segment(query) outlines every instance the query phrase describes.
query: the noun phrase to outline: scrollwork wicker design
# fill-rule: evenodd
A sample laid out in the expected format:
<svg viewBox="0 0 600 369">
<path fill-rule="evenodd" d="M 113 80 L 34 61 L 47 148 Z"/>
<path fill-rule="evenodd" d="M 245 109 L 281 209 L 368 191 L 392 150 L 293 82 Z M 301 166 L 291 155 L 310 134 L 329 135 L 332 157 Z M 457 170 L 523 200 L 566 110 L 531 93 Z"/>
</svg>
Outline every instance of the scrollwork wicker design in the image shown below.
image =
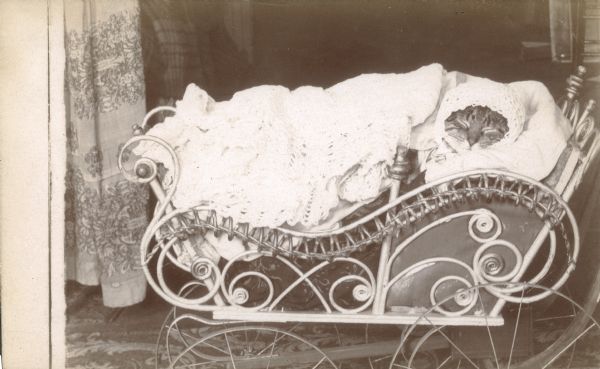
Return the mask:
<svg viewBox="0 0 600 369">
<path fill-rule="evenodd" d="M 161 217 L 158 241 L 179 237 L 184 234 L 202 233 L 210 231 L 217 235 L 227 234 L 230 239 L 237 238 L 262 250 L 293 258 L 328 260 L 337 257 L 345 257 L 374 243 L 380 242 L 387 234 L 398 235 L 416 222 L 445 208 L 449 208 L 455 203 L 461 203 L 483 199 L 490 201 L 510 202 L 516 206 L 524 206 L 543 220 L 554 226 L 562 227 L 562 221 L 567 209 L 566 204 L 554 191 L 542 184 L 519 175 L 497 171 L 467 173 L 455 176 L 420 187 L 417 191 L 410 192 L 359 220 L 333 231 L 316 233 L 291 231 L 283 228 L 253 228 L 246 224 L 235 224 L 231 218 L 220 218 L 216 212 L 200 207 L 189 209 L 180 209 Z M 169 220 L 174 218 L 179 219 L 180 227 L 174 227 Z"/>
</svg>

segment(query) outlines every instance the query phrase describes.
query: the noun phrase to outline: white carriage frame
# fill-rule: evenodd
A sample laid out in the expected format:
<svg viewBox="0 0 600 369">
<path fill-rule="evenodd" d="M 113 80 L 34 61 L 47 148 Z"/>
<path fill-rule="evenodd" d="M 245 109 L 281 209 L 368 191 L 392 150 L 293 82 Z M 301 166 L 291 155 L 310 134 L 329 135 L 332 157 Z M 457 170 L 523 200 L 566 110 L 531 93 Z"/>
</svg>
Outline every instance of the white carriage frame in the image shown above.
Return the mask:
<svg viewBox="0 0 600 369">
<path fill-rule="evenodd" d="M 400 147 L 394 165 L 389 169 L 393 180 L 388 204 L 359 220 L 330 232 L 312 233 L 277 229 L 266 231 L 235 224 L 229 219 L 219 220 L 215 214 L 202 208 L 174 209 L 170 201 L 176 189 L 180 168 L 176 153 L 164 140 L 143 134 L 149 118 L 161 110 L 175 110 L 170 107 L 159 107 L 149 112 L 141 126 L 134 126 L 134 136 L 125 146 L 119 157 L 120 168 L 129 180 L 150 185 L 158 199 L 157 209 L 142 239 L 140 252 L 142 267 L 149 283 L 155 291 L 172 305 L 191 310 L 212 312 L 212 319 L 226 321 L 292 322 L 315 322 L 338 323 L 457 325 L 503 325 L 501 310 L 506 303 L 517 299 L 511 295 L 524 288 L 511 286 L 510 282 L 519 282 L 533 259 L 548 237 L 550 241 L 549 258 L 539 273 L 526 283 L 538 283 L 550 269 L 556 252 L 556 225 L 567 221 L 569 236 L 561 224 L 562 236 L 569 245 L 569 262 L 562 275 L 551 287 L 542 293 L 518 301 L 526 303 L 541 300 L 562 286 L 575 268 L 580 246 L 579 233 L 576 220 L 567 203 L 581 182 L 584 174 L 599 150 L 600 137 L 590 114 L 595 103 L 591 100 L 581 113 L 577 97 L 584 71 L 570 77 L 565 99 L 558 104 L 573 126 L 572 149 L 567 165 L 553 189 L 538 181 L 513 173 L 497 170 L 474 171 L 451 176 L 425 185 L 398 197 L 401 181 L 407 173 L 404 148 Z M 524 256 L 513 243 L 500 239 L 502 228 L 501 221 L 493 212 L 483 208 L 447 215 L 420 229 L 393 249 L 392 241 L 396 228 L 410 221 L 411 212 L 404 221 L 393 209 L 402 209 L 407 201 L 417 198 L 426 213 L 430 207 L 444 207 L 444 198 L 424 199 L 419 197 L 423 191 L 453 186 L 457 183 L 470 188 L 476 183 L 501 187 L 499 196 L 506 196 L 517 203 L 524 202 L 543 219 L 545 224 Z M 459 303 L 463 308 L 457 311 L 449 311 L 439 308 L 424 321 L 420 312 L 404 313 L 386 311 L 386 300 L 391 286 L 406 276 L 437 263 L 452 263 L 465 269 L 471 277 L 471 281 L 458 276 L 446 276 L 434 283 L 429 293 L 432 306 L 436 306 L 435 288 L 450 278 L 463 284 L 466 291 L 479 284 L 498 299 L 489 313 L 464 315 L 477 303 L 477 296 L 464 295 Z M 391 276 L 392 265 L 410 243 L 428 230 L 458 217 L 469 217 L 469 236 L 480 244 L 471 265 L 452 257 L 437 257 L 419 261 L 395 276 Z M 185 224 L 186 219 L 205 229 L 230 233 L 230 237 L 242 236 L 258 245 L 257 249 L 244 252 L 229 260 L 221 270 L 210 258 L 192 245 L 186 232 L 193 228 Z M 365 239 L 382 241 L 378 269 L 376 275 L 361 261 L 341 252 L 335 253 L 340 238 L 349 237 L 348 231 L 359 228 L 369 221 L 377 222 L 378 235 L 366 234 Z M 248 271 L 235 276 L 228 284 L 225 277 L 233 262 L 249 257 L 275 257 L 297 275 L 297 279 L 276 296 L 269 276 L 257 271 Z M 152 141 L 163 147 L 170 155 L 173 162 L 173 183 L 166 192 L 159 181 L 157 164 L 148 158 L 138 159 L 133 166 L 134 176 L 124 170 L 123 153 L 127 147 L 141 141 Z M 158 252 L 159 267 L 167 257 L 179 267 L 192 273 L 198 281 L 189 283 L 185 288 L 201 283 L 209 290 L 204 296 L 191 300 L 169 289 L 159 268 L 156 282 L 149 269 L 148 258 Z M 289 292 L 305 282 L 322 304 L 323 312 L 275 310 L 278 304 Z M 346 275 L 333 282 L 326 297 L 310 281 L 309 276 L 335 263 L 351 263 L 365 272 L 366 277 L 359 275 Z M 517 261 L 512 271 L 496 278 L 484 265 L 487 259 L 484 251 L 493 246 L 504 246 L 514 253 Z M 287 258 L 286 249 L 291 254 L 304 246 L 304 255 L 310 254 L 309 245 L 301 241 L 295 246 L 293 240 L 313 240 L 313 246 L 329 256 L 304 273 Z M 236 282 L 247 276 L 263 279 L 269 289 L 269 296 L 264 302 L 252 307 L 243 306 L 251 292 L 241 287 L 236 287 Z M 334 300 L 334 289 L 350 279 L 358 282 L 351 293 L 360 306 L 345 309 Z M 160 230 L 170 228 L 175 236 L 165 243 Z M 351 239 L 344 242 L 355 249 L 363 245 Z M 482 238 L 476 234 L 496 230 L 491 237 Z M 329 238 L 329 250 L 319 242 Z M 376 218 L 383 215 L 387 218 L 384 225 Z M 150 251 L 149 246 L 155 237 L 158 242 Z M 467 195 L 480 196 L 479 192 L 473 190 Z M 199 212 L 209 214 L 200 220 Z M 497 287 L 498 282 L 506 283 L 504 287 Z M 287 242 L 287 248 L 279 246 Z"/>
</svg>

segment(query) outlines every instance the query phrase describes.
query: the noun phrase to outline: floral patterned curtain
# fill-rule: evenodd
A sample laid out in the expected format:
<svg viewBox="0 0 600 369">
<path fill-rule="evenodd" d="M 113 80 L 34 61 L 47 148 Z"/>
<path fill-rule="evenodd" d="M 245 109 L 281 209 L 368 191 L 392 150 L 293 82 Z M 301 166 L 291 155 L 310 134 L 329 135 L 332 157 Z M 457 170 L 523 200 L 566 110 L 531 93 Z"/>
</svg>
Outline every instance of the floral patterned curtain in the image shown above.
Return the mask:
<svg viewBox="0 0 600 369">
<path fill-rule="evenodd" d="M 139 265 L 139 241 L 147 223 L 146 213 L 147 190 L 124 179 L 117 167 L 117 158 L 120 147 L 131 135 L 131 126 L 141 121 L 145 112 L 144 79 L 140 37 L 138 0 L 65 0 L 65 43 L 67 64 L 65 78 L 68 146 L 67 150 L 66 233 L 66 277 L 87 285 L 101 285 L 105 305 L 115 307 L 130 305 L 142 301 L 146 291 L 146 282 Z"/>
</svg>

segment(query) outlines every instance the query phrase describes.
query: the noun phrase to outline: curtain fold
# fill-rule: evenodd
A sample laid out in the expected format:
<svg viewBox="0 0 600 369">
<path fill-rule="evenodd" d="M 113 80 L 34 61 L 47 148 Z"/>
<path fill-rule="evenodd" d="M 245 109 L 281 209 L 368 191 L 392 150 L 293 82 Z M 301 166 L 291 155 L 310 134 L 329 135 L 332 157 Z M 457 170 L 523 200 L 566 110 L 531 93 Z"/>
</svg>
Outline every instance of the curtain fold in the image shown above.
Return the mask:
<svg viewBox="0 0 600 369">
<path fill-rule="evenodd" d="M 145 95 L 144 76 L 140 37 L 140 14 L 138 0 L 66 0 L 64 9 L 66 66 L 65 81 L 65 98 L 67 125 L 67 167 L 65 201 L 65 257 L 66 277 L 87 285 L 102 285 L 104 305 L 115 307 L 131 305 L 145 299 L 146 282 L 140 267 L 139 242 L 147 224 L 146 209 L 148 194 L 144 187 L 128 182 L 120 173 L 117 167 L 118 150 L 131 136 L 131 126 L 141 121 L 145 113 Z"/>
</svg>

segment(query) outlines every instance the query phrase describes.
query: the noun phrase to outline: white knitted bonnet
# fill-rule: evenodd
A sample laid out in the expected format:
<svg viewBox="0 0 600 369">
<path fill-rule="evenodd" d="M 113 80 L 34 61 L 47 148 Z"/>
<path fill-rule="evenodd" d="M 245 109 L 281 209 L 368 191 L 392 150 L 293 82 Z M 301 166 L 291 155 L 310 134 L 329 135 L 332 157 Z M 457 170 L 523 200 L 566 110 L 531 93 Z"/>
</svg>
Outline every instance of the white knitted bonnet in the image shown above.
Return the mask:
<svg viewBox="0 0 600 369">
<path fill-rule="evenodd" d="M 507 119 L 508 131 L 503 139 L 497 143 L 510 143 L 515 141 L 523 129 L 526 117 L 524 107 L 513 89 L 508 85 L 481 78 L 461 84 L 446 93 L 441 103 L 435 122 L 435 130 L 436 140 L 438 144 L 442 144 L 442 138 L 446 135 L 445 126 L 445 121 L 452 113 L 466 108 L 470 106 L 485 106 L 498 113 Z"/>
</svg>

